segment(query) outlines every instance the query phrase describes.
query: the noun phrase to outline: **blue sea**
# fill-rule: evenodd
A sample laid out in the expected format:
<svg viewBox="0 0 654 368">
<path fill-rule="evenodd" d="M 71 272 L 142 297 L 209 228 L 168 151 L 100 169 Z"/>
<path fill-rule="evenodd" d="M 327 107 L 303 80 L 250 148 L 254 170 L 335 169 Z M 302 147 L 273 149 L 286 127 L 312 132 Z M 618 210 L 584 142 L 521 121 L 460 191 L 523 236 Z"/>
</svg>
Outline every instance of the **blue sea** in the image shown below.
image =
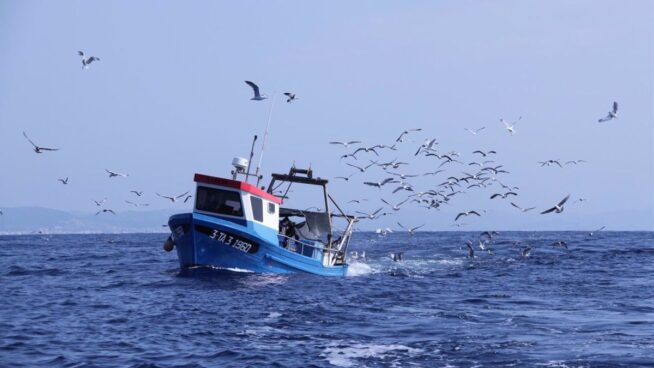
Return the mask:
<svg viewBox="0 0 654 368">
<path fill-rule="evenodd" d="M 410 236 L 396 233 L 383 237 L 370 233 L 355 233 L 350 250 L 365 251 L 367 260 L 353 262 L 347 278 L 327 278 L 308 275 L 233 274 L 210 270 L 180 275 L 176 255 L 162 251 L 165 234 L 77 235 L 0 236 L 0 367 L 493 367 L 654 367 L 654 232 L 598 232 L 591 237 L 581 232 L 501 232 L 490 243 L 491 252 L 480 250 L 475 243 L 475 258 L 467 258 L 466 241 L 479 239 L 479 232 L 425 232 Z M 403 251 L 405 260 L 393 263 L 388 253 Z M 566 240 L 569 249 L 549 245 L 558 240 Z M 528 244 L 533 249 L 527 258 L 519 254 Z"/>
</svg>

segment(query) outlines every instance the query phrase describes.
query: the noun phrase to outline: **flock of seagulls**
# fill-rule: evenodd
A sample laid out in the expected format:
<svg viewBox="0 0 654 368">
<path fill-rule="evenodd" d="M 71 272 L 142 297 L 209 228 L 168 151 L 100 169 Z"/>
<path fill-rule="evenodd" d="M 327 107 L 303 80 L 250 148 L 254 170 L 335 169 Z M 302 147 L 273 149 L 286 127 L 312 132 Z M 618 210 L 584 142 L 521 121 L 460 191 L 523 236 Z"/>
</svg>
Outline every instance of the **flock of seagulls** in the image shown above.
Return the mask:
<svg viewBox="0 0 654 368">
<path fill-rule="evenodd" d="M 432 167 L 436 169 L 417 173 L 410 162 L 400 161 L 397 157 L 389 161 L 384 159 L 389 155 L 395 155 L 400 147 L 419 140 L 414 136 L 422 132 L 421 128 L 404 129 L 390 144 L 384 143 L 366 145 L 360 140 L 351 140 L 329 141 L 328 143 L 348 151 L 340 155 L 340 160 L 352 171 L 333 177 L 353 184 L 361 176 L 360 184 L 372 188 L 380 195 L 379 201 L 382 206 L 373 211 L 355 210 L 359 220 L 378 220 L 386 216 L 393 216 L 409 205 L 437 211 L 446 205 L 450 206 L 455 203 L 455 198 L 471 191 L 497 187 L 502 189 L 490 192 L 489 200 L 496 201 L 506 200 L 508 205 L 525 215 L 537 207 L 518 205 L 519 201 L 508 199 L 520 196 L 519 187 L 505 184 L 506 179 L 511 172 L 502 164 L 496 162 L 497 150 L 476 149 L 467 156 L 460 152 L 442 149 L 439 141 L 432 137 L 425 137 L 413 152 L 413 157 L 433 161 Z M 460 227 L 466 225 L 461 221 L 465 218 L 471 219 L 485 215 L 486 211 L 478 207 L 457 212 L 452 226 Z M 568 194 L 554 206 L 538 211 L 541 215 L 552 214 L 561 214 L 572 195 Z M 584 164 L 586 160 L 571 160 L 564 162 L 556 158 L 537 162 L 542 166 L 560 166 Z M 523 120 L 521 116 L 514 121 L 507 121 L 502 118 L 498 121 L 511 136 L 517 135 L 516 125 Z M 480 250 L 491 252 L 490 244 L 496 232 L 484 232 L 484 238 L 476 242 Z M 433 184 L 427 188 L 419 188 L 412 183 L 414 178 L 434 176 Z M 400 229 L 412 235 L 426 224 L 408 227 L 396 221 Z M 368 198 L 351 199 L 347 204 L 358 205 L 370 204 L 375 202 Z M 533 248 L 530 244 L 519 249 L 519 254 L 523 257 L 529 257 Z M 617 102 L 613 108 L 601 122 L 617 118 Z M 473 136 L 479 136 L 487 127 L 483 126 L 475 129 L 463 128 Z M 380 236 L 385 236 L 394 232 L 392 228 L 377 228 L 376 233 Z M 475 243 L 471 242 L 467 245 L 468 257 L 473 258 Z M 399 253 L 393 253 L 390 258 L 399 262 L 403 257 Z M 567 243 L 561 240 L 553 246 L 567 248 Z M 403 194 L 400 198 L 395 199 L 384 196 L 385 191 L 395 196 Z M 586 198 L 577 198 L 574 203 L 584 202 Z"/>
</svg>

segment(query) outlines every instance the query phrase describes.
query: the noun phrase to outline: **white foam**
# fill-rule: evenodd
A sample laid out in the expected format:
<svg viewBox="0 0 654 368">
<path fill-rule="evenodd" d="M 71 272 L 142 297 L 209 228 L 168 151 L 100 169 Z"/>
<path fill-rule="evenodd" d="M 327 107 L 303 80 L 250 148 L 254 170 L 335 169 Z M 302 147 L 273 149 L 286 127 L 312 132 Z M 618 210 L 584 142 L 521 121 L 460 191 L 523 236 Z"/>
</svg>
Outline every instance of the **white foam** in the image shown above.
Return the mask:
<svg viewBox="0 0 654 368">
<path fill-rule="evenodd" d="M 356 262 L 351 263 L 348 265 L 347 276 L 359 276 L 366 275 L 372 273 L 372 269 L 368 264 L 360 262 Z"/>
<path fill-rule="evenodd" d="M 325 349 L 321 355 L 332 365 L 340 367 L 352 367 L 358 365 L 356 359 L 366 358 L 389 359 L 391 354 L 397 355 L 397 353 L 410 354 L 420 353 L 423 350 L 412 348 L 398 344 L 355 344 L 350 346 L 344 347 L 342 342 L 332 344 Z"/>
</svg>

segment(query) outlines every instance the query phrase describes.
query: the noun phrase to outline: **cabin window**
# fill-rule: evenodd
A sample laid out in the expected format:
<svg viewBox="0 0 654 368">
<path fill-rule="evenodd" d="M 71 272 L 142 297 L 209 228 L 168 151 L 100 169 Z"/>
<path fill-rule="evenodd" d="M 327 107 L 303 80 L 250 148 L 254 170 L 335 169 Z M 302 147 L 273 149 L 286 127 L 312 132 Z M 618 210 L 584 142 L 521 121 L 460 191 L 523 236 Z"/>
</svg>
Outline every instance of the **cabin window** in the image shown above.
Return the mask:
<svg viewBox="0 0 654 368">
<path fill-rule="evenodd" d="M 251 204 L 253 215 L 253 216 L 256 221 L 263 222 L 263 203 L 262 199 L 254 196 L 250 196 Z"/>
<path fill-rule="evenodd" d="M 243 208 L 241 200 L 241 196 L 239 192 L 230 191 L 221 189 L 202 187 L 201 186 L 197 188 L 196 202 L 196 209 L 202 211 L 225 215 L 243 217 Z"/>
<path fill-rule="evenodd" d="M 269 202 L 267 207 L 268 209 L 268 213 L 273 215 L 275 214 L 276 208 L 274 203 Z"/>
</svg>

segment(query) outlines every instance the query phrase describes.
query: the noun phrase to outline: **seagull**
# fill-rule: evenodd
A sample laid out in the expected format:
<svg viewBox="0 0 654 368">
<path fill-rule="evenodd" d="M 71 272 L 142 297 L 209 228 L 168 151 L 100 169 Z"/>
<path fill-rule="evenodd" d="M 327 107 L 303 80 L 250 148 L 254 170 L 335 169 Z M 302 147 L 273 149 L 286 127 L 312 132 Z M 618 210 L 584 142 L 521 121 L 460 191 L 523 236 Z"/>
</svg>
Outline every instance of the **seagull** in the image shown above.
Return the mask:
<svg viewBox="0 0 654 368">
<path fill-rule="evenodd" d="M 366 216 L 363 217 L 366 218 L 373 220 L 377 218 L 377 214 L 384 208 L 382 207 L 370 214 L 364 213 L 365 212 L 355 211 L 355 212 Z M 382 216 L 381 214 L 380 216 Z"/>
<path fill-rule="evenodd" d="M 359 204 L 363 201 L 367 201 L 367 199 L 356 200 L 355 198 L 355 200 L 351 200 L 347 203 L 355 203 Z"/>
<path fill-rule="evenodd" d="M 392 193 L 395 193 L 401 190 L 410 191 L 414 191 L 413 188 L 410 184 L 406 183 L 402 183 L 400 186 L 395 189 L 394 189 Z"/>
<path fill-rule="evenodd" d="M 88 69 L 88 65 L 89 65 L 95 61 L 100 61 L 99 57 L 91 56 L 85 59 L 85 55 L 83 51 L 78 51 L 78 55 L 81 56 L 82 60 L 82 68 L 84 69 Z"/>
<path fill-rule="evenodd" d="M 495 231 L 485 231 L 479 235 L 482 236 L 486 236 L 490 242 L 492 239 L 494 235 L 499 235 L 499 232 Z"/>
<path fill-rule="evenodd" d="M 387 171 L 389 174 L 397 176 L 401 178 L 401 179 L 405 179 L 413 177 L 417 177 L 419 175 L 415 175 L 403 174 L 395 173 L 388 171 Z"/>
<path fill-rule="evenodd" d="M 382 198 L 381 197 L 381 201 L 390 206 L 392 210 L 397 211 L 399 210 L 401 205 L 405 203 L 410 199 L 408 198 L 401 202 L 396 205 L 393 205 Z"/>
<path fill-rule="evenodd" d="M 111 213 L 115 215 L 117 214 L 112 210 L 110 209 L 103 209 L 95 213 L 96 216 L 100 214 L 101 213 Z"/>
<path fill-rule="evenodd" d="M 537 162 L 542 165 L 541 166 L 541 167 L 545 166 L 549 166 L 555 164 L 559 166 L 559 167 L 563 167 L 562 166 L 558 160 L 550 160 L 552 159 L 542 162 Z"/>
<path fill-rule="evenodd" d="M 295 93 L 287 92 L 282 94 L 288 97 L 287 98 L 286 102 L 289 103 L 290 103 L 296 100 L 297 98 Z"/>
<path fill-rule="evenodd" d="M 93 201 L 96 205 L 97 206 L 101 206 L 107 199 L 106 197 L 100 201 L 93 200 Z"/>
<path fill-rule="evenodd" d="M 189 193 L 188 191 L 184 193 L 176 196 L 168 196 L 162 195 L 158 193 L 155 193 L 156 195 L 161 197 L 167 199 L 171 200 L 171 202 L 175 203 L 177 200 L 187 195 Z"/>
<path fill-rule="evenodd" d="M 129 192 L 133 193 L 139 197 L 142 196 L 143 192 L 144 191 L 140 191 L 132 190 Z"/>
<path fill-rule="evenodd" d="M 346 181 L 350 181 L 348 180 L 355 174 L 352 174 L 346 177 L 342 176 L 337 176 L 333 178 L 337 179 L 342 179 Z"/>
<path fill-rule="evenodd" d="M 342 145 L 346 148 L 353 144 L 362 143 L 359 141 L 353 141 L 343 142 L 337 141 L 328 142 L 331 144 L 338 144 Z"/>
<path fill-rule="evenodd" d="M 465 212 L 463 212 L 459 213 L 455 218 L 455 222 L 456 221 L 462 216 L 468 216 L 472 214 L 479 216 L 482 216 L 479 213 L 473 210 Z"/>
<path fill-rule="evenodd" d="M 602 227 L 594 231 L 588 233 L 588 236 L 591 237 L 596 233 L 601 231 L 606 228 L 604 227 L 606 226 L 602 226 Z"/>
<path fill-rule="evenodd" d="M 427 151 L 429 151 L 433 150 L 433 146 L 439 144 L 436 142 L 436 138 L 432 138 L 434 139 L 426 139 L 425 141 L 418 149 L 415 153 L 414 156 L 417 156 L 423 149 Z"/>
<path fill-rule="evenodd" d="M 520 250 L 520 255 L 523 257 L 529 257 L 532 250 L 532 247 L 528 245 L 529 246 L 525 247 L 521 252 Z"/>
<path fill-rule="evenodd" d="M 474 248 L 472 246 L 472 242 L 467 240 L 466 245 L 468 249 L 468 254 L 467 258 L 475 258 L 474 253 Z"/>
<path fill-rule="evenodd" d="M 508 197 L 506 196 L 512 195 L 517 196 L 517 193 L 509 191 L 509 192 L 503 194 L 499 193 L 496 193 L 491 196 L 490 199 L 493 199 L 497 197 L 502 197 L 500 198 L 505 199 Z"/>
<path fill-rule="evenodd" d="M 485 157 L 490 154 L 496 154 L 497 152 L 493 150 L 489 150 L 488 152 L 484 152 L 480 150 L 475 150 L 477 151 L 473 151 L 473 154 L 478 153 Z"/>
<path fill-rule="evenodd" d="M 517 123 L 522 119 L 521 115 L 518 119 L 511 124 L 507 123 L 504 119 L 500 118 L 500 122 L 502 122 L 509 133 L 512 135 L 515 133 L 515 129 L 514 128 Z"/>
<path fill-rule="evenodd" d="M 481 130 L 485 129 L 485 125 L 484 127 L 479 128 L 475 130 L 474 131 L 467 128 L 463 128 L 467 131 L 474 135 L 478 135 L 478 134 Z"/>
<path fill-rule="evenodd" d="M 388 183 L 395 182 L 393 178 L 387 178 L 380 182 L 364 182 L 363 184 L 380 188 L 384 185 Z"/>
<path fill-rule="evenodd" d="M 426 225 L 424 224 L 416 227 L 410 228 L 405 228 L 401 223 L 397 222 L 398 225 L 403 229 L 408 231 L 409 235 L 414 235 L 416 230 Z"/>
<path fill-rule="evenodd" d="M 150 205 L 146 203 L 142 204 L 135 203 L 128 200 L 125 200 L 125 202 L 132 205 L 136 207 L 143 206 L 148 206 Z"/>
<path fill-rule="evenodd" d="M 588 161 L 582 160 L 573 160 L 565 162 L 565 165 L 572 164 L 576 164 L 574 165 L 581 163 L 585 163 Z"/>
<path fill-rule="evenodd" d="M 381 236 L 385 236 L 390 233 L 393 233 L 393 230 L 387 227 L 388 228 L 383 229 L 381 228 L 377 228 L 375 231 L 375 233 Z"/>
<path fill-rule="evenodd" d="M 365 170 L 374 165 L 374 163 L 371 163 L 371 164 L 364 167 L 364 168 L 355 165 L 349 164 L 351 163 L 346 163 L 346 165 L 353 167 L 357 169 L 362 173 L 366 171 Z"/>
<path fill-rule="evenodd" d="M 612 120 L 617 118 L 618 104 L 617 102 L 613 102 L 613 106 L 612 111 L 609 111 L 606 117 L 603 118 L 598 120 L 599 123 L 601 123 Z"/>
<path fill-rule="evenodd" d="M 509 203 L 514 207 L 518 209 L 522 212 L 527 212 L 531 210 L 535 209 L 535 207 L 523 208 L 522 208 L 514 203 L 512 202 Z"/>
<path fill-rule="evenodd" d="M 69 178 L 67 177 L 64 179 L 56 179 L 62 183 L 62 184 L 67 185 L 68 183 Z"/>
<path fill-rule="evenodd" d="M 47 148 L 38 146 L 28 137 L 24 131 L 23 130 L 23 134 L 26 139 L 34 146 L 33 150 L 38 154 L 43 153 L 42 151 L 56 151 L 60 149 L 56 148 Z"/>
<path fill-rule="evenodd" d="M 570 195 L 568 194 L 565 198 L 560 201 L 557 205 L 549 209 L 542 212 L 540 213 L 542 214 L 546 214 L 552 212 L 560 213 L 563 212 L 564 208 L 563 206 L 565 202 L 569 199 Z"/>
<path fill-rule="evenodd" d="M 559 241 L 552 243 L 551 246 L 556 247 L 556 246 L 560 246 L 566 248 L 567 250 L 567 243 L 565 241 L 559 240 Z"/>
<path fill-rule="evenodd" d="M 251 100 L 260 101 L 268 98 L 264 95 L 261 95 L 259 89 L 259 87 L 254 83 L 250 81 L 245 81 L 246 84 L 250 86 L 253 90 L 254 94 L 254 97 L 251 98 Z"/>
<path fill-rule="evenodd" d="M 399 252 L 397 253 L 390 253 L 390 258 L 395 262 L 402 261 L 403 259 L 403 252 Z"/>
<path fill-rule="evenodd" d="M 410 129 L 403 131 L 400 135 L 395 141 L 396 142 L 403 142 L 403 136 L 410 133 L 411 132 L 420 131 L 423 129 L 419 128 L 414 128 L 416 129 Z"/>
<path fill-rule="evenodd" d="M 369 152 L 373 152 L 375 155 L 379 156 L 379 155 L 375 150 L 374 148 L 369 148 L 361 147 L 357 149 L 350 155 L 356 155 L 358 152 L 363 151 L 367 153 Z"/>
<path fill-rule="evenodd" d="M 121 177 L 125 177 L 129 176 L 128 174 L 124 174 L 108 170 L 109 169 L 105 169 L 105 170 L 109 175 L 110 179 L 112 177 L 116 177 L 120 176 Z"/>
<path fill-rule="evenodd" d="M 437 175 L 437 174 L 442 172 L 445 170 L 436 170 L 438 171 L 424 173 L 423 176 L 432 175 Z"/>
</svg>

